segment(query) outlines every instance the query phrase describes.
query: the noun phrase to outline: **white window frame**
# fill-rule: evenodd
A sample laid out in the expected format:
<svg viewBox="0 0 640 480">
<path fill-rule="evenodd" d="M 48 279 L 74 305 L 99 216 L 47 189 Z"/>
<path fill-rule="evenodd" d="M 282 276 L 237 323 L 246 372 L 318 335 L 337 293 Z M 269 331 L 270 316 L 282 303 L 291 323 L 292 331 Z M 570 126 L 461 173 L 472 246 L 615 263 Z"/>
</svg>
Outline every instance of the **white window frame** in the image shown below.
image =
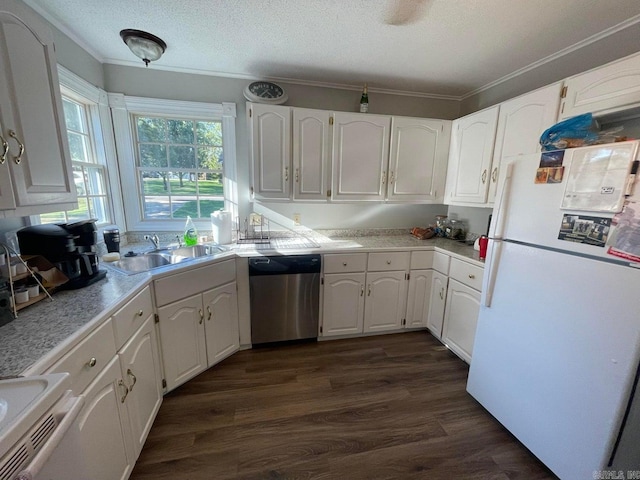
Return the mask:
<svg viewBox="0 0 640 480">
<path fill-rule="evenodd" d="M 120 180 L 125 208 L 126 230 L 132 232 L 171 231 L 183 231 L 185 219 L 173 219 L 153 220 L 145 219 L 142 211 L 140 185 L 138 181 L 136 154 L 136 138 L 132 119 L 134 115 L 140 116 L 149 115 L 185 119 L 190 118 L 222 122 L 224 161 L 223 183 L 225 210 L 230 211 L 233 219 L 237 216 L 238 197 L 237 192 L 236 137 L 235 133 L 236 103 L 212 103 L 181 101 L 129 96 L 121 94 L 108 94 L 112 116 L 120 169 Z M 194 219 L 197 229 L 202 232 L 211 232 L 211 221 L 206 219 Z"/>
<path fill-rule="evenodd" d="M 94 153 L 96 162 L 104 166 L 106 174 L 105 178 L 108 207 L 110 211 L 112 224 L 124 226 L 125 221 L 121 191 L 118 187 L 119 185 L 118 165 L 116 157 L 116 148 L 108 100 L 108 94 L 103 90 L 91 84 L 61 65 L 57 65 L 60 88 L 63 95 L 87 106 L 87 122 L 92 136 Z M 34 215 L 30 217 L 31 224 L 40 224 L 39 215 Z M 101 233 L 97 240 L 102 241 Z M 100 229 L 106 227 L 101 225 Z"/>
</svg>

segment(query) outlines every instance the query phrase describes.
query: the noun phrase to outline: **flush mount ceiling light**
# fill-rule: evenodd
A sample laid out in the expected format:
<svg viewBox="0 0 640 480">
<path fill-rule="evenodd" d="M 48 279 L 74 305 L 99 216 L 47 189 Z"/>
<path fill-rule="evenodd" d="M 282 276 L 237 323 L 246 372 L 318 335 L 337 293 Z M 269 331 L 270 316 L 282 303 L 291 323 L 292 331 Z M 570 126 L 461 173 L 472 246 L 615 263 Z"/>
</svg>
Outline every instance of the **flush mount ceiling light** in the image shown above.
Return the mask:
<svg viewBox="0 0 640 480">
<path fill-rule="evenodd" d="M 158 60 L 166 50 L 167 46 L 163 40 L 156 36 L 140 30 L 130 29 L 125 29 L 120 31 L 120 35 L 124 42 L 135 55 L 143 60 L 146 66 L 152 61 Z"/>
</svg>

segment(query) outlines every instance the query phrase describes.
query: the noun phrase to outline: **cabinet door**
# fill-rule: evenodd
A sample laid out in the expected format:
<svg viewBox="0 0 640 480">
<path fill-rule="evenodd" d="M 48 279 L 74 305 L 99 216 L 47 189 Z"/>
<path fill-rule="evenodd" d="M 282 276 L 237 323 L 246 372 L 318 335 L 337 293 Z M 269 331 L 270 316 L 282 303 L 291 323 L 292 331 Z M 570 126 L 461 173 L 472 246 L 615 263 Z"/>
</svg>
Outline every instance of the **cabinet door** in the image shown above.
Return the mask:
<svg viewBox="0 0 640 480">
<path fill-rule="evenodd" d="M 408 289 L 406 323 L 406 328 L 418 328 L 427 326 L 431 293 L 432 278 L 433 270 L 411 270 Z"/>
<path fill-rule="evenodd" d="M 68 460 L 76 462 L 79 471 L 86 465 L 87 472 L 77 474 L 75 478 L 90 478 L 94 480 L 124 480 L 128 478 L 136 458 L 127 457 L 127 449 L 124 440 L 130 434 L 126 420 L 126 411 L 123 400 L 126 401 L 126 393 L 120 374 L 120 368 L 117 357 L 113 357 L 110 363 L 84 393 L 85 399 L 85 406 L 79 415 L 73 428 L 77 428 L 78 438 L 78 444 L 81 451 L 76 452 L 77 458 Z"/>
<path fill-rule="evenodd" d="M 329 151 L 330 111 L 297 108 L 293 108 L 293 156 L 294 182 L 293 197 L 297 200 L 327 200 L 327 192 L 330 179 L 329 174 Z"/>
<path fill-rule="evenodd" d="M 456 280 L 450 279 L 447 294 L 446 306 L 443 330 L 443 341 L 451 350 L 468 363 L 471 363 L 473 346 L 480 304 L 480 292 L 464 285 Z"/>
<path fill-rule="evenodd" d="M 387 179 L 387 169 L 389 154 L 388 148 L 390 125 L 390 117 L 379 115 L 340 113 L 336 113 L 334 119 L 332 150 L 333 182 L 332 189 L 332 200 L 383 200 Z"/>
<path fill-rule="evenodd" d="M 389 200 L 420 202 L 430 202 L 441 201 L 444 195 L 445 181 L 448 157 L 451 127 L 451 121 L 402 117 L 393 117 L 392 121 L 387 196 Z"/>
<path fill-rule="evenodd" d="M 500 168 L 503 163 L 514 157 L 541 152 L 539 140 L 542 133 L 556 122 L 558 112 L 562 83 L 557 83 L 500 104 L 498 123 L 492 165 L 488 198 L 488 203 L 493 203 L 495 199 Z"/>
<path fill-rule="evenodd" d="M 207 368 L 207 362 L 203 306 L 202 305 L 202 295 L 199 294 L 168 305 L 158 309 L 161 345 L 163 362 L 167 387 L 169 391 L 182 384 Z"/>
<path fill-rule="evenodd" d="M 248 104 L 251 127 L 251 136 L 253 176 L 253 192 L 257 198 L 276 199 L 289 199 L 291 195 L 291 174 L 290 170 L 291 156 L 291 111 L 289 107 L 254 104 Z"/>
<path fill-rule="evenodd" d="M 11 172 L 13 189 L 17 206 L 45 205 L 75 202 L 77 198 L 72 175 L 71 163 L 63 111 L 52 35 L 49 28 L 18 2 L 3 2 L 3 10 L 0 14 L 0 34 L 4 40 L 0 44 L 0 95 L 2 135 L 11 147 L 7 157 Z"/>
<path fill-rule="evenodd" d="M 131 432 L 133 460 L 137 459 L 140 453 L 162 401 L 162 377 L 154 319 L 154 315 L 149 315 L 141 327 L 122 349 L 119 353 L 122 378 L 129 390 L 125 404 L 127 408 L 129 423 Z"/>
<path fill-rule="evenodd" d="M 407 287 L 406 274 L 403 270 L 393 272 L 378 272 L 366 274 L 367 286 L 367 295 L 365 303 L 364 333 L 398 329 L 402 327 L 406 304 Z"/>
<path fill-rule="evenodd" d="M 640 105 L 640 53 L 630 56 L 565 80 L 566 92 L 560 114 L 560 119 L 564 119 L 581 114 L 591 112 L 600 115 L 611 113 Z"/>
<path fill-rule="evenodd" d="M 216 364 L 239 349 L 239 331 L 237 294 L 236 283 L 234 282 L 203 293 L 203 303 L 205 308 L 206 322 L 206 340 L 208 367 Z"/>
<path fill-rule="evenodd" d="M 442 332 L 446 302 L 446 298 L 448 283 L 448 276 L 439 272 L 434 270 L 432 275 L 432 279 L 429 304 L 428 321 L 427 326 L 432 334 L 440 340 L 442 337 Z"/>
<path fill-rule="evenodd" d="M 346 274 L 328 274 L 324 275 L 323 296 L 323 307 L 322 336 L 330 336 L 356 334 L 363 332 L 365 273 L 348 273 Z"/>
<path fill-rule="evenodd" d="M 499 107 L 496 106 L 453 121 L 450 154 L 448 167 L 445 203 L 450 204 L 482 204 L 486 202 L 490 176 L 490 172 L 497 122 Z"/>
</svg>

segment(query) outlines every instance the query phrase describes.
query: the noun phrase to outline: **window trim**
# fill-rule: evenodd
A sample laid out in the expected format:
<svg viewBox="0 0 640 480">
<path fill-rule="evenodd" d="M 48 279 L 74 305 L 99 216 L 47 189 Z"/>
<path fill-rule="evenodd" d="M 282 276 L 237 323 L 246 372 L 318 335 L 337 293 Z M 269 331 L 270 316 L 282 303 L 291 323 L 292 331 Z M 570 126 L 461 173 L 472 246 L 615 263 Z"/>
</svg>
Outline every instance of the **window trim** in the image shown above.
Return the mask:
<svg viewBox="0 0 640 480">
<path fill-rule="evenodd" d="M 125 225 L 125 221 L 121 191 L 119 184 L 118 164 L 116 157 L 116 149 L 107 92 L 100 88 L 93 85 L 58 63 L 57 67 L 59 83 L 62 94 L 86 105 L 88 110 L 88 116 L 87 121 L 93 137 L 93 147 L 95 156 L 98 163 L 105 166 L 106 174 L 107 199 L 112 217 L 111 221 L 116 225 Z M 33 215 L 30 219 L 30 224 L 40 224 L 39 215 Z M 97 240 L 101 241 L 103 235 L 99 234 Z"/>
<path fill-rule="evenodd" d="M 225 209 L 231 212 L 233 218 L 237 217 L 237 181 L 235 124 L 236 114 L 236 103 L 211 103 L 171 100 L 131 96 L 109 93 L 108 98 L 113 120 L 113 128 L 116 142 L 120 172 L 120 182 L 124 205 L 131 206 L 136 208 L 125 208 L 126 231 L 135 232 L 166 231 L 182 231 L 184 227 L 184 219 L 158 220 L 147 220 L 143 218 L 140 203 L 141 195 L 137 177 L 134 128 L 132 121 L 132 115 L 143 115 L 174 116 L 178 118 L 191 118 L 207 120 L 221 120 L 223 130 L 224 164 L 223 184 L 225 195 Z M 211 223 L 207 220 L 194 220 L 199 231 L 211 231 Z"/>
</svg>

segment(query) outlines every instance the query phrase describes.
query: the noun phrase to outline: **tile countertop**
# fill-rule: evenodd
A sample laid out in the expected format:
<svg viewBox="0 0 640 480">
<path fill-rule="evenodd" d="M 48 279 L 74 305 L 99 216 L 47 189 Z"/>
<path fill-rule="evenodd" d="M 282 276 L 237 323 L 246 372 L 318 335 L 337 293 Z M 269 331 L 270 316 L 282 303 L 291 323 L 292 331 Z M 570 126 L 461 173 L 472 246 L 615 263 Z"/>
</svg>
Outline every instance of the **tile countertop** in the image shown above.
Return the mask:
<svg viewBox="0 0 640 480">
<path fill-rule="evenodd" d="M 105 313 L 128 300 L 154 278 L 174 273 L 178 270 L 202 265 L 208 260 L 205 258 L 183 265 L 160 269 L 153 273 L 143 273 L 132 275 L 124 275 L 107 266 L 107 278 L 88 287 L 76 290 L 56 292 L 52 301 L 45 299 L 18 312 L 18 318 L 0 328 L 0 349 L 2 356 L 0 363 L 0 377 L 22 374 L 37 374 L 29 368 L 44 356 L 55 351 L 65 352 L 97 326 Z M 310 253 L 339 253 L 352 250 L 372 251 L 405 249 L 416 250 L 432 247 L 482 266 L 484 262 L 478 258 L 478 252 L 471 247 L 462 243 L 440 238 L 425 240 L 419 240 L 407 234 L 401 235 L 389 235 L 312 237 L 321 247 L 304 250 L 256 250 L 246 245 L 233 246 L 230 253 L 218 257 L 216 261 L 232 258 L 236 255 L 244 257 L 256 255 Z"/>
</svg>

